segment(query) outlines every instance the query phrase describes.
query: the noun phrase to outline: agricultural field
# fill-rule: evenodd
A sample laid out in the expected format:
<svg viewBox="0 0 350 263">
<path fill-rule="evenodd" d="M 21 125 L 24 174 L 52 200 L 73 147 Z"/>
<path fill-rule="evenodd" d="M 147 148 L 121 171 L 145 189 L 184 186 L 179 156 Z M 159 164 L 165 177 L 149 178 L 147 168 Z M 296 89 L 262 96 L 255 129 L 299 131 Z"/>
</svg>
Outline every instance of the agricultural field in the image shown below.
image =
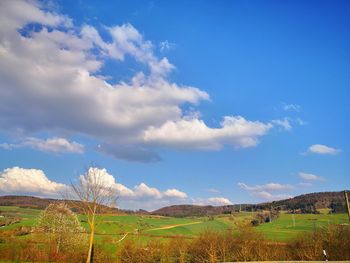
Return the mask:
<svg viewBox="0 0 350 263">
<path fill-rule="evenodd" d="M 249 225 L 255 214 L 248 212 L 205 217 L 195 217 L 179 218 L 150 215 L 123 215 L 107 214 L 99 215 L 96 221 L 95 244 L 97 250 L 115 260 L 125 251 L 124 247 L 128 244 L 135 244 L 134 248 L 141 253 L 148 246 L 156 251 L 161 251 L 159 243 L 167 247 L 174 242 L 179 242 L 183 244 L 196 244 L 202 233 L 208 230 L 214 231 L 218 238 L 227 230 L 238 231 L 242 225 Z M 0 206 L 0 249 L 8 253 L 15 253 L 7 257 L 16 259 L 15 255 L 23 252 L 22 258 L 27 256 L 25 246 L 38 253 L 45 243 L 46 238 L 40 233 L 32 231 L 36 225 L 40 214 L 43 210 L 16 207 L 12 206 Z M 270 223 L 265 223 L 252 228 L 267 238 L 266 249 L 270 249 L 269 244 L 272 243 L 280 245 L 285 249 L 288 242 L 299 235 L 317 230 L 332 224 L 340 225 L 348 222 L 347 214 L 330 214 L 325 210 L 322 214 L 292 214 L 281 213 L 277 219 Z M 86 237 L 88 237 L 89 231 L 85 216 L 78 215 L 79 220 L 86 231 Z M 152 244 L 157 244 L 158 248 L 152 248 Z M 276 258 L 281 258 L 277 254 Z"/>
<path fill-rule="evenodd" d="M 287 241 L 292 239 L 306 232 L 310 232 L 316 230 L 320 228 L 326 227 L 331 224 L 335 224 L 340 225 L 340 224 L 349 223 L 347 214 L 327 214 L 323 213 L 319 214 L 297 214 L 293 215 L 291 214 L 281 213 L 278 219 L 270 223 L 266 223 L 258 226 L 256 229 L 269 239 L 279 241 Z"/>
<path fill-rule="evenodd" d="M 142 242 L 146 242 L 155 238 L 163 240 L 167 240 L 173 238 L 190 238 L 206 230 L 223 231 L 237 228 L 241 223 L 248 222 L 252 219 L 253 213 L 242 212 L 231 215 L 226 215 L 210 217 L 177 218 L 149 215 L 99 215 L 96 226 L 96 241 L 100 242 L 108 240 L 109 243 L 117 243 L 121 239 L 136 239 Z M 340 224 L 347 223 L 348 219 L 346 214 L 330 214 L 326 213 L 316 214 L 291 214 L 281 213 L 278 219 L 270 223 L 266 223 L 255 227 L 256 231 L 260 232 L 266 237 L 271 240 L 284 242 L 292 239 L 305 232 L 309 232 L 332 224 Z M 15 230 L 21 227 L 34 227 L 41 210 L 8 206 L 0 206 L 1 215 L 0 220 L 0 224 L 9 218 L 15 219 L 12 224 L 0 227 L 0 238 L 2 233 Z M 78 215 L 83 227 L 88 231 L 88 227 L 84 215 Z"/>
</svg>

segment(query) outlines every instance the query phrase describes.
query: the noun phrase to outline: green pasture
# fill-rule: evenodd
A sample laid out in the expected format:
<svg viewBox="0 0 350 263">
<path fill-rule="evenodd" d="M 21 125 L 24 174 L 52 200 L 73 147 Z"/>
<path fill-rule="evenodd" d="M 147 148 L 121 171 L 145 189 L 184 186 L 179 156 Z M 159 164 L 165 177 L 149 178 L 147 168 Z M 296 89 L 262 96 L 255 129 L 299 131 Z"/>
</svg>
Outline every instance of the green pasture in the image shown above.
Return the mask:
<svg viewBox="0 0 350 263">
<path fill-rule="evenodd" d="M 162 240 L 167 240 L 174 237 L 191 238 L 206 230 L 223 231 L 230 229 L 236 229 L 243 222 L 248 222 L 252 219 L 253 213 L 242 212 L 231 215 L 226 215 L 210 217 L 177 218 L 146 215 L 99 215 L 96 224 L 96 242 L 108 246 L 115 247 L 119 240 L 128 232 L 126 239 L 136 239 L 143 242 L 156 238 Z M 254 229 L 269 239 L 283 242 L 292 239 L 298 235 L 306 232 L 310 232 L 322 227 L 325 227 L 331 224 L 337 224 L 348 223 L 348 219 L 346 214 L 329 214 L 322 210 L 323 213 L 315 215 L 313 214 L 294 214 L 294 222 L 292 214 L 281 213 L 279 218 L 272 222 L 260 225 Z M 15 230 L 23 226 L 34 227 L 41 210 L 32 209 L 7 206 L 0 206 L 1 215 L 5 216 L 0 218 L 0 222 L 7 217 L 12 217 L 21 218 L 20 222 L 6 226 L 0 228 L 0 238 L 2 232 L 7 231 Z M 86 230 L 90 231 L 85 216 L 79 214 L 79 219 Z"/>
<path fill-rule="evenodd" d="M 258 226 L 256 230 L 262 233 L 266 237 L 272 240 L 283 241 L 287 241 L 303 233 L 310 232 L 323 227 L 326 227 L 331 224 L 335 224 L 337 225 L 345 223 L 349 223 L 347 214 L 327 214 L 323 213 L 319 214 L 295 214 L 293 222 L 293 215 L 291 214 L 281 213 L 278 219 L 270 223 L 266 223 Z"/>
</svg>

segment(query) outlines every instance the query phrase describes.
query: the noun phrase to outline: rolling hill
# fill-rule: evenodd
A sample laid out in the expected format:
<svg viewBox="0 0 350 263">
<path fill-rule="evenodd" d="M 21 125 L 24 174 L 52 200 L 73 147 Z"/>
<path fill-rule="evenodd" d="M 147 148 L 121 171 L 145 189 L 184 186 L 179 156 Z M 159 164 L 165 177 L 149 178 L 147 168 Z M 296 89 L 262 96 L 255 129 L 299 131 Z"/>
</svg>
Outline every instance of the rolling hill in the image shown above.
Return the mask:
<svg viewBox="0 0 350 263">
<path fill-rule="evenodd" d="M 105 212 L 132 214 L 149 214 L 176 217 L 201 216 L 224 214 L 229 214 L 233 212 L 244 211 L 249 211 L 266 210 L 272 208 L 282 210 L 291 210 L 300 213 L 306 212 L 311 213 L 316 211 L 316 209 L 331 208 L 335 205 L 345 208 L 345 203 L 343 191 L 337 192 L 326 192 L 312 193 L 301 195 L 288 199 L 257 204 L 239 204 L 220 206 L 203 206 L 187 204 L 181 205 L 174 205 L 161 208 L 151 212 L 148 212 L 144 210 L 133 211 L 125 210 L 121 210 L 114 208 L 102 207 Z M 53 202 L 60 202 L 65 200 L 42 198 L 30 196 L 6 195 L 8 196 L 0 196 L 0 206 L 16 206 L 26 208 L 43 209 Z"/>
<path fill-rule="evenodd" d="M 240 210 L 247 211 L 267 210 L 272 208 L 282 210 L 291 210 L 300 213 L 306 212 L 307 213 L 311 213 L 317 211 L 315 209 L 330 208 L 334 205 L 338 205 L 345 208 L 345 200 L 343 190 L 338 192 L 326 192 L 312 193 L 301 195 L 288 199 L 257 204 L 240 204 L 221 206 L 208 206 L 186 205 L 174 205 L 161 208 L 152 212 L 152 214 L 166 216 L 184 217 L 189 216 L 196 216 L 215 215 L 236 212 Z"/>
</svg>

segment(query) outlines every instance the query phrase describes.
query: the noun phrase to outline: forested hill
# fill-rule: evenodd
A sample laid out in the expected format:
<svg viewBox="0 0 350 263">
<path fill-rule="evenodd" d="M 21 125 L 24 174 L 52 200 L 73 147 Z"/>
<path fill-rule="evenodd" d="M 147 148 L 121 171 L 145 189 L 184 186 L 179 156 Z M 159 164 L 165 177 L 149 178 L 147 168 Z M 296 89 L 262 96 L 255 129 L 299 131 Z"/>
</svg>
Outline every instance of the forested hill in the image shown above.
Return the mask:
<svg viewBox="0 0 350 263">
<path fill-rule="evenodd" d="M 175 205 L 161 208 L 152 212 L 152 214 L 167 216 L 183 217 L 186 216 L 198 216 L 222 214 L 236 212 L 240 210 L 243 211 L 252 211 L 271 209 L 271 208 L 283 210 L 288 210 L 300 213 L 312 213 L 316 212 L 316 209 L 326 208 L 337 209 L 345 213 L 345 206 L 344 191 L 338 192 L 325 192 L 313 193 L 301 195 L 289 199 L 257 204 L 240 204 L 221 206 L 208 206 L 186 205 Z"/>
<path fill-rule="evenodd" d="M 0 196 L 0 206 L 16 206 L 29 208 L 40 209 L 45 209 L 50 203 L 62 201 L 63 200 L 45 198 L 41 198 L 30 196 L 23 196 L 10 195 L 6 196 Z"/>
<path fill-rule="evenodd" d="M 179 205 L 175 205 L 161 208 L 150 213 L 156 215 L 180 217 L 214 215 L 221 214 L 227 214 L 240 211 L 252 211 L 272 209 L 288 210 L 300 213 L 312 213 L 316 212 L 316 209 L 326 208 L 330 208 L 338 212 L 345 212 L 345 201 L 343 191 L 339 192 L 323 192 L 300 195 L 293 198 L 282 200 L 265 203 L 255 204 L 240 204 L 220 206 Z M 0 196 L 0 206 L 15 206 L 40 209 L 45 209 L 50 203 L 64 201 L 64 200 L 41 198 L 30 196 L 20 196 L 11 195 L 7 196 Z M 135 211 L 119 210 L 115 208 L 110 208 L 103 206 L 102 210 L 106 212 L 119 213 L 126 213 L 147 214 L 148 212 L 144 210 Z M 348 194 L 350 198 L 349 191 Z"/>
<path fill-rule="evenodd" d="M 50 204 L 56 202 L 66 202 L 66 200 L 60 199 L 42 198 L 30 196 L 29 196 L 28 196 L 6 195 L 8 196 L 0 196 L 0 206 L 16 206 L 24 208 L 40 209 L 44 209 Z M 66 203 L 68 204 L 68 205 L 73 207 L 72 210 L 78 212 L 79 212 L 79 208 L 80 206 L 78 205 L 79 201 L 70 201 Z M 104 206 L 100 206 L 100 210 L 104 212 L 111 212 L 109 213 L 119 212 L 119 210 L 115 208 L 112 208 Z"/>
<path fill-rule="evenodd" d="M 296 209 L 309 204 L 314 205 L 316 209 L 325 208 L 331 208 L 332 203 L 333 204 L 340 203 L 345 204 L 344 191 L 339 191 L 341 192 L 325 192 L 311 193 L 297 196 L 293 198 L 284 200 L 276 201 L 266 204 L 268 205 L 272 204 L 272 205 L 277 207 L 281 207 L 285 210 L 292 209 Z M 349 197 L 349 190 L 347 190 Z"/>
</svg>

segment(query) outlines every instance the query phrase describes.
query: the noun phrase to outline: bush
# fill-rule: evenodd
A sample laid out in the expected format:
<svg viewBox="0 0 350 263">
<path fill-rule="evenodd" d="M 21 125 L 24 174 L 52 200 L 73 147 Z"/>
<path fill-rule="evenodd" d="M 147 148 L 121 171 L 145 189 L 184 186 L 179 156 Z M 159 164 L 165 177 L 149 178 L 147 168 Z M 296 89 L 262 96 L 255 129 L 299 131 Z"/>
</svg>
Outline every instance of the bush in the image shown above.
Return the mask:
<svg viewBox="0 0 350 263">
<path fill-rule="evenodd" d="M 260 223 L 258 219 L 253 219 L 252 221 L 251 219 L 251 224 L 252 226 L 256 226 L 260 225 Z"/>
<path fill-rule="evenodd" d="M 326 250 L 329 260 L 350 260 L 350 230 L 349 226 L 333 225 L 326 228 L 307 234 L 303 234 L 303 236 L 300 236 L 289 245 L 289 249 L 292 253 L 293 259 L 298 260 L 323 260 L 323 250 Z"/>
<path fill-rule="evenodd" d="M 77 217 L 64 203 L 52 203 L 42 212 L 40 216 L 36 228 L 36 232 L 43 233 L 46 238 L 46 242 L 56 246 L 56 253 L 59 253 L 61 251 L 66 251 L 74 249 L 77 247 L 81 246 L 84 242 L 83 230 Z"/>
</svg>

